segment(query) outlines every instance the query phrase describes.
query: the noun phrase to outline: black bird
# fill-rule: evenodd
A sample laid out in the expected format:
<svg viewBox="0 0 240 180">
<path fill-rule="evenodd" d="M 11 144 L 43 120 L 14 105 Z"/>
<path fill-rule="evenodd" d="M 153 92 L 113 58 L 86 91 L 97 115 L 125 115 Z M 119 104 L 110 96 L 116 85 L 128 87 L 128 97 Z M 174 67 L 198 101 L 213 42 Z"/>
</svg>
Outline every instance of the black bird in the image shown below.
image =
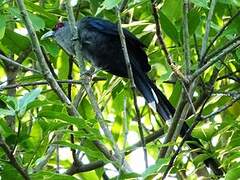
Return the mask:
<svg viewBox="0 0 240 180">
<path fill-rule="evenodd" d="M 118 32 L 117 25 L 112 23 L 109 21 L 93 17 L 86 17 L 76 23 L 78 31 L 79 41 L 80 42 L 82 55 L 96 66 L 114 75 L 127 78 L 128 76 L 124 57 Z M 144 97 L 148 104 L 166 121 L 171 120 L 175 112 L 175 109 L 164 95 L 148 77 L 147 73 L 151 68 L 148 62 L 148 58 L 144 50 L 145 46 L 131 33 L 127 30 L 123 29 L 125 37 L 134 79 L 134 83 L 139 91 Z M 53 30 L 43 35 L 41 39 L 48 37 L 52 37 L 69 55 L 75 55 L 72 40 L 73 40 L 68 22 L 63 22 L 57 24 Z M 214 158 L 208 158 L 205 162 L 206 165 L 211 168 L 216 175 L 223 175 L 223 171 L 219 168 L 219 164 Z M 189 136 L 186 141 L 192 141 L 187 144 L 193 149 L 196 149 L 202 146 L 199 140 L 191 136 Z M 180 134 L 183 137 L 188 129 L 188 126 L 185 122 Z"/>
</svg>

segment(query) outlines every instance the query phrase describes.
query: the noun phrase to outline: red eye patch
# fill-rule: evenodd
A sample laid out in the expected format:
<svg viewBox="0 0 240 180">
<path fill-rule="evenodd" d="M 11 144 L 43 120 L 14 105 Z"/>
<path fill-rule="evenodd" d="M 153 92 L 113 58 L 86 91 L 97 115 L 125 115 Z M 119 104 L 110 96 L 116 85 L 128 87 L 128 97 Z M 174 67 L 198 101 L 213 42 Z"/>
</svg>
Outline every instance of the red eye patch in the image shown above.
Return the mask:
<svg viewBox="0 0 240 180">
<path fill-rule="evenodd" d="M 60 22 L 61 23 L 56 24 L 54 28 L 52 29 L 55 31 L 63 27 L 64 27 L 64 23 Z"/>
</svg>

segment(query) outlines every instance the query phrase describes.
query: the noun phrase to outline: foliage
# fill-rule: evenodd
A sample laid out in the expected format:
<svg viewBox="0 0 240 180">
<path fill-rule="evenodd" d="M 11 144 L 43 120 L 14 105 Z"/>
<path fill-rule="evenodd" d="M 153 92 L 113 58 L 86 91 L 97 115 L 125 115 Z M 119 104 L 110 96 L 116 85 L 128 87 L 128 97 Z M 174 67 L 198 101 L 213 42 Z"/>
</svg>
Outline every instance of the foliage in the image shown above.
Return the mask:
<svg viewBox="0 0 240 180">
<path fill-rule="evenodd" d="M 6 143 L 17 162 L 22 168 L 26 168 L 31 179 L 100 179 L 105 176 L 114 177 L 121 173 L 120 179 L 126 179 L 142 177 L 147 180 L 158 176 L 164 172 L 171 158 L 157 159 L 160 148 L 164 146 L 177 146 L 182 139 L 163 145 L 158 137 L 147 144 L 148 157 L 151 164 L 147 169 L 136 166 L 144 165 L 144 159 L 140 149 L 132 145 L 140 140 L 130 86 L 128 80 L 116 77 L 99 70 L 96 75 L 96 81 L 92 81 L 92 88 L 102 111 L 104 119 L 110 129 L 115 140 L 122 151 L 126 151 L 126 159 L 133 172 L 121 171 L 122 166 L 107 157 L 93 143 L 98 140 L 110 150 L 114 149 L 110 139 L 104 136 L 95 116 L 90 100 L 80 83 L 75 84 L 61 83 L 61 87 L 72 102 L 79 102 L 77 108 L 80 116 L 74 117 L 68 112 L 67 105 L 61 102 L 59 98 L 47 83 L 44 76 L 15 66 L 5 61 L 0 58 L 0 76 L 1 80 L 0 91 L 0 144 L 2 148 L 2 142 Z M 240 139 L 239 141 L 240 117 L 239 109 L 240 102 L 238 101 L 215 115 L 201 121 L 193 131 L 192 135 L 200 140 L 205 149 L 204 153 L 190 159 L 190 150 L 187 144 L 178 156 L 171 170 L 173 176 L 180 179 L 188 176 L 189 179 L 196 178 L 196 171 L 204 166 L 203 161 L 210 156 L 219 160 L 226 173 L 226 179 L 239 178 Z M 146 45 L 146 49 L 152 69 L 148 74 L 176 108 L 184 91 L 181 83 L 168 64 L 156 37 L 155 24 L 152 13 L 150 0 L 130 0 L 122 13 L 123 26 L 133 33 Z M 204 71 L 198 79 L 192 100 L 198 113 L 207 98 L 207 102 L 203 109 L 202 115 L 206 117 L 229 104 L 240 94 L 240 48 L 235 48 L 221 58 L 209 68 Z M 26 32 L 25 25 L 18 7 L 14 1 L 0 0 L 0 54 L 10 58 L 26 67 L 34 68 L 40 71 L 39 63 L 31 47 L 31 42 Z M 174 61 L 182 72 L 186 69 L 184 54 L 183 0 L 166 0 L 158 3 L 158 13 L 165 43 Z M 190 72 L 194 73 L 200 68 L 199 57 L 205 31 L 206 22 L 211 2 L 204 0 L 190 0 L 188 19 L 191 60 Z M 24 2 L 35 30 L 39 39 L 48 29 L 52 29 L 60 17 L 67 21 L 67 14 L 60 1 L 48 0 L 25 0 Z M 51 40 L 42 40 L 41 44 L 46 53 L 51 70 L 57 80 L 79 79 L 79 67 Z M 75 16 L 79 19 L 85 16 L 99 16 L 117 23 L 117 18 L 114 7 L 119 4 L 119 0 L 110 1 L 88 0 L 80 0 L 74 8 Z M 210 25 L 208 45 L 227 22 L 239 11 L 240 5 L 237 0 L 218 0 L 214 12 Z M 229 42 L 239 36 L 240 30 L 240 15 L 230 23 L 209 50 L 206 57 L 215 56 L 222 52 L 221 48 L 230 46 Z M 167 131 L 161 119 L 150 109 L 139 95 L 138 102 L 142 117 L 142 124 L 145 136 L 152 134 L 162 127 Z M 0 173 L 2 179 L 22 179 L 21 175 L 10 161 L 7 152 L 0 148 Z M 74 164 L 72 153 L 76 155 L 83 164 L 102 161 L 106 165 L 89 171 L 76 173 L 73 177 L 64 173 Z M 186 119 L 190 125 L 195 121 L 194 113 Z M 51 153 L 50 151 L 53 147 L 58 149 Z M 88 62 L 86 67 L 91 68 Z"/>
</svg>

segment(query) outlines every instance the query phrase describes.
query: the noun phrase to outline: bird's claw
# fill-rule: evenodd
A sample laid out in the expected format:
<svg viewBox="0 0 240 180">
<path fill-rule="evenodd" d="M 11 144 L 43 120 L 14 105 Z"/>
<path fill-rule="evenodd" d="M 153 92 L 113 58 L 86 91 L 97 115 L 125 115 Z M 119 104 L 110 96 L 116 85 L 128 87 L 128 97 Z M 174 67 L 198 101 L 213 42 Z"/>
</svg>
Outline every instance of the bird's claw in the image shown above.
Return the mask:
<svg viewBox="0 0 240 180">
<path fill-rule="evenodd" d="M 88 70 L 85 70 L 82 74 L 81 72 L 81 77 L 86 77 L 84 78 L 88 77 L 89 79 L 93 79 L 92 78 L 95 73 L 95 69 L 96 68 L 92 67 Z"/>
</svg>

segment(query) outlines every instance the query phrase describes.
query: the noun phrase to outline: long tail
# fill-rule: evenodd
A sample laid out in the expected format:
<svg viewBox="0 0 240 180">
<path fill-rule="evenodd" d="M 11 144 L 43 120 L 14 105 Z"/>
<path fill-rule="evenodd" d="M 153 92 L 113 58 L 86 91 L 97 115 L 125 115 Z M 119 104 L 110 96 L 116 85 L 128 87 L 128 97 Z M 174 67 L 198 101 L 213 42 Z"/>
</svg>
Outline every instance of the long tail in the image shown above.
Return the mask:
<svg viewBox="0 0 240 180">
<path fill-rule="evenodd" d="M 134 76 L 134 82 L 137 88 L 144 97 L 149 105 L 166 121 L 171 120 L 175 112 L 175 109 L 164 95 L 148 77 L 145 73 L 140 73 L 136 71 L 135 70 L 133 74 Z M 222 176 L 224 172 L 220 167 L 220 163 L 215 159 L 213 158 L 209 158 L 204 161 L 204 162 L 207 166 L 211 168 L 215 175 Z M 192 149 L 202 148 L 203 147 L 200 141 L 192 136 L 188 136 L 186 140 L 189 147 Z M 189 128 L 189 126 L 185 123 L 184 123 L 179 136 L 183 137 L 186 133 Z"/>
</svg>

